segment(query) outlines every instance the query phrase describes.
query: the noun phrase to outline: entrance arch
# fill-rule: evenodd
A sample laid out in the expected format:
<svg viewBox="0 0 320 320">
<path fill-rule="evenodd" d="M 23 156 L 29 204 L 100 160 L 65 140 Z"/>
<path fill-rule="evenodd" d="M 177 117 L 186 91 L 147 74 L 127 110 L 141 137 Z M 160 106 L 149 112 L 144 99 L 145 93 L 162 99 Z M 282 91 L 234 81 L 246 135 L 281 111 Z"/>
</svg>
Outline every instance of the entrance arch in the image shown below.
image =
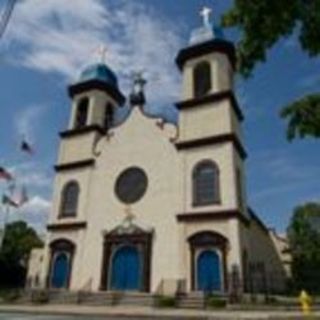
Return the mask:
<svg viewBox="0 0 320 320">
<path fill-rule="evenodd" d="M 112 260 L 111 275 L 111 290 L 132 290 L 139 291 L 141 286 L 141 264 L 140 260 L 139 253 L 136 247 L 130 246 L 123 246 L 116 251 L 114 255 Z"/>
<path fill-rule="evenodd" d="M 54 260 L 52 274 L 51 287 L 54 288 L 58 289 L 65 288 L 67 287 L 70 269 L 70 266 L 69 259 L 66 253 L 58 253 L 55 258 Z"/>
<path fill-rule="evenodd" d="M 48 287 L 55 289 L 67 289 L 69 288 L 72 271 L 73 260 L 75 251 L 75 246 L 70 240 L 60 239 L 55 241 L 50 244 L 51 254 L 51 258 L 49 274 L 48 280 Z"/>
<path fill-rule="evenodd" d="M 144 292 L 150 292 L 151 268 L 152 244 L 153 232 L 147 231 L 132 223 L 128 225 L 120 225 L 104 235 L 103 255 L 100 290 L 116 290 L 121 291 L 130 290 Z"/>
<path fill-rule="evenodd" d="M 210 250 L 205 250 L 200 253 L 197 259 L 197 290 L 207 292 L 217 291 L 221 291 L 221 275 L 220 260 L 219 256 L 216 251 Z"/>
<path fill-rule="evenodd" d="M 228 286 L 227 281 L 227 259 L 228 241 L 226 237 L 214 231 L 202 231 L 189 236 L 188 241 L 190 246 L 191 270 L 191 290 L 195 291 L 218 292 L 222 292 L 226 290 Z"/>
</svg>

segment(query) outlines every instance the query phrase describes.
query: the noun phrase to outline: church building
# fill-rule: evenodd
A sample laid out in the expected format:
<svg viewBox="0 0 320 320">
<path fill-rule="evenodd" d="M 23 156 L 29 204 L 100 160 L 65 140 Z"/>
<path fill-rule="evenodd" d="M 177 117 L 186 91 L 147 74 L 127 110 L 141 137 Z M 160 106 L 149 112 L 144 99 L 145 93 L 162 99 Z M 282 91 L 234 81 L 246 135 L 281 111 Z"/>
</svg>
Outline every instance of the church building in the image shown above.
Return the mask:
<svg viewBox="0 0 320 320">
<path fill-rule="evenodd" d="M 250 208 L 247 202 L 245 175 L 245 162 L 247 155 L 242 134 L 242 124 L 244 117 L 234 92 L 234 79 L 236 64 L 236 54 L 234 44 L 225 39 L 220 29 L 205 19 L 204 25 L 192 32 L 190 43 L 176 55 L 176 64 L 181 73 L 182 85 L 181 98 L 174 104 L 179 112 L 178 123 L 170 123 L 159 116 L 155 117 L 147 113 L 144 92 L 144 80 L 138 73 L 134 80 L 134 89 L 128 99 L 121 90 L 117 76 L 108 65 L 101 63 L 92 65 L 83 71 L 78 81 L 69 87 L 71 103 L 69 127 L 60 134 L 61 140 L 54 184 L 53 204 L 47 227 L 46 243 L 38 270 L 29 270 L 29 275 L 38 277 L 38 282 L 43 288 L 77 291 L 130 291 L 173 295 L 179 292 L 207 291 L 224 294 L 229 291 L 231 275 L 236 273 L 244 292 L 249 278 L 256 272 L 264 279 L 277 278 L 272 284 L 279 290 L 284 287 L 285 275 L 284 269 L 268 230 Z M 118 109 L 126 107 L 130 109 L 126 117 L 120 122 L 114 120 Z"/>
</svg>

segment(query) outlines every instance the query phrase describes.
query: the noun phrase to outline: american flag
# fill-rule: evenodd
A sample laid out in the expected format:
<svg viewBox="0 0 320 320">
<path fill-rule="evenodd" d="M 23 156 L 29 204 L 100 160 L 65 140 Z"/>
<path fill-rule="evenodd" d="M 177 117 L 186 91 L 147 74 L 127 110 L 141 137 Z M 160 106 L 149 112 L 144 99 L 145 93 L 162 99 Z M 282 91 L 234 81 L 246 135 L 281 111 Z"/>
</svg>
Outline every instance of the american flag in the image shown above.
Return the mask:
<svg viewBox="0 0 320 320">
<path fill-rule="evenodd" d="M 35 154 L 34 153 L 34 150 L 30 143 L 28 142 L 24 139 L 23 139 L 21 143 L 21 148 L 20 146 L 21 151 L 25 152 L 31 155 Z"/>
<path fill-rule="evenodd" d="M 13 180 L 13 176 L 5 169 L 6 168 L 0 167 L 0 179 L 4 179 L 8 181 L 9 181 Z"/>
<path fill-rule="evenodd" d="M 16 208 L 20 207 L 18 206 L 20 205 L 9 196 L 7 195 L 3 195 L 2 200 L 2 204 L 4 205 L 6 205 Z"/>
</svg>

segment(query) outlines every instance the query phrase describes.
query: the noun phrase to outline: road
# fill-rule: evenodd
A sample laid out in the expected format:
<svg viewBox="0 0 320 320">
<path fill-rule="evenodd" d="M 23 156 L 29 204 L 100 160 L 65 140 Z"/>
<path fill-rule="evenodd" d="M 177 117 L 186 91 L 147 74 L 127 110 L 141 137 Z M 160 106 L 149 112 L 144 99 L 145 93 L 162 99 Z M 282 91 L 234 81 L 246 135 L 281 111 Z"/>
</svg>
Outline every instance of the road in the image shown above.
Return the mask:
<svg viewBox="0 0 320 320">
<path fill-rule="evenodd" d="M 0 313 L 0 320 L 88 320 L 88 316 L 66 316 L 46 315 L 23 314 L 5 313 Z M 94 317 L 90 316 L 90 320 L 113 320 L 116 318 L 113 316 L 106 316 Z M 127 318 L 129 317 L 121 317 L 117 316 L 116 319 L 119 320 L 141 320 L 141 317 L 133 318 L 134 317 Z M 185 318 L 180 318 L 175 317 L 174 320 L 185 320 Z M 157 317 L 157 320 L 161 320 L 161 318 Z M 168 320 L 168 318 L 163 318 L 163 320 Z M 143 318 L 144 320 L 148 320 L 148 318 Z M 154 320 L 154 318 L 149 318 L 150 320 Z"/>
</svg>

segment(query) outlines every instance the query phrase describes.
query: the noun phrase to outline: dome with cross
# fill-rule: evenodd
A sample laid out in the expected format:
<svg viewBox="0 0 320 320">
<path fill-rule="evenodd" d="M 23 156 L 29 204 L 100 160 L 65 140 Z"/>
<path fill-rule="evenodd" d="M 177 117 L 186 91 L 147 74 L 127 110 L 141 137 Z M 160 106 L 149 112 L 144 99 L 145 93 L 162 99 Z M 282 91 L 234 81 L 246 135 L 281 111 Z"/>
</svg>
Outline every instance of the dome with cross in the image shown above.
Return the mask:
<svg viewBox="0 0 320 320">
<path fill-rule="evenodd" d="M 203 26 L 192 31 L 190 39 L 190 44 L 192 45 L 216 39 L 224 40 L 225 39 L 224 35 L 223 30 L 220 26 L 215 25 L 214 23 L 210 21 L 210 17 L 213 11 L 209 8 L 205 7 L 201 10 L 200 15 L 202 16 L 203 22 Z"/>
<path fill-rule="evenodd" d="M 102 63 L 98 63 L 89 66 L 82 71 L 79 81 L 82 82 L 96 80 L 104 82 L 113 87 L 118 88 L 118 82 L 117 78 L 115 74 L 106 64 Z"/>
</svg>

